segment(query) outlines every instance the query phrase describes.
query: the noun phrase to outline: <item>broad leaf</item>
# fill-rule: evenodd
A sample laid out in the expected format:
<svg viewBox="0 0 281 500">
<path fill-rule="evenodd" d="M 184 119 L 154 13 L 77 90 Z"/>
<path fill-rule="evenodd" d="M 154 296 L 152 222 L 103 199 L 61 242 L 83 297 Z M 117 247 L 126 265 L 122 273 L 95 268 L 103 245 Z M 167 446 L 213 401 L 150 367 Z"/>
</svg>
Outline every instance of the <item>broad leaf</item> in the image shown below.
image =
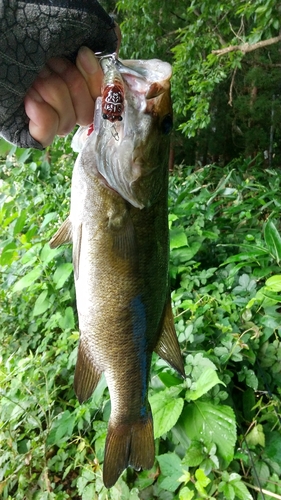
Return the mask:
<svg viewBox="0 0 281 500">
<path fill-rule="evenodd" d="M 267 287 L 272 291 L 277 292 L 281 291 L 281 275 L 274 275 L 267 279 L 265 285 L 266 283 L 266 287 Z"/>
<path fill-rule="evenodd" d="M 265 445 L 265 436 L 263 430 L 263 426 L 260 424 L 256 424 L 246 436 L 246 440 L 248 445 L 251 446 L 255 446 L 258 444 L 264 447 Z"/>
<path fill-rule="evenodd" d="M 160 468 L 161 472 L 161 476 L 166 476 L 159 481 L 161 488 L 165 489 L 173 493 L 178 488 L 180 483 L 179 479 L 182 474 L 182 470 L 181 461 L 179 457 L 174 453 L 168 453 L 156 457 L 159 463 Z"/>
<path fill-rule="evenodd" d="M 270 252 L 275 258 L 278 264 L 280 264 L 279 263 L 281 259 L 281 237 L 276 227 L 272 221 L 273 220 L 268 220 L 264 228 L 264 235 L 265 241 Z"/>
<path fill-rule="evenodd" d="M 183 460 L 183 463 L 188 466 L 191 467 L 200 465 L 200 464 L 204 459 L 206 455 L 203 451 L 203 445 L 201 442 L 197 441 L 192 441 L 191 444 L 188 449 Z"/>
<path fill-rule="evenodd" d="M 225 385 L 219 379 L 215 370 L 211 368 L 207 368 L 201 375 L 197 381 L 196 382 L 196 389 L 194 390 L 187 390 L 186 395 L 186 399 L 189 400 L 195 400 L 199 398 L 204 394 L 208 392 L 211 388 L 220 383 L 221 384 Z"/>
<path fill-rule="evenodd" d="M 33 311 L 33 316 L 36 316 L 42 314 L 50 307 L 51 303 L 48 297 L 48 290 L 45 290 L 41 292 L 41 293 L 38 297 L 35 303 Z"/>
<path fill-rule="evenodd" d="M 16 221 L 16 225 L 15 223 L 13 234 L 16 235 L 21 232 L 25 224 L 27 215 L 27 211 L 25 210 L 26 209 L 22 210 L 19 216 Z"/>
<path fill-rule="evenodd" d="M 60 326 L 62 330 L 71 329 L 73 329 L 75 325 L 75 322 L 74 315 L 72 307 L 68 307 L 65 309 L 64 316 L 62 316 L 59 322 L 59 326 Z"/>
<path fill-rule="evenodd" d="M 54 274 L 53 279 L 56 284 L 56 289 L 61 289 L 64 284 L 70 275 L 73 269 L 73 267 L 72 263 L 64 263 L 57 267 L 57 268 Z"/>
<path fill-rule="evenodd" d="M 179 500 L 192 500 L 194 497 L 194 492 L 189 489 L 189 488 L 185 486 L 185 487 L 182 488 L 179 493 Z"/>
<path fill-rule="evenodd" d="M 281 436 L 280 432 L 276 431 L 270 431 L 266 436 L 266 445 L 265 449 L 267 454 L 269 458 L 275 462 L 277 462 L 280 467 L 281 467 Z"/>
<path fill-rule="evenodd" d="M 13 291 L 16 292 L 20 291 L 25 288 L 30 286 L 38 279 L 42 272 L 42 270 L 40 267 L 36 267 L 31 271 L 24 276 L 18 281 L 17 281 L 13 287 Z"/>
<path fill-rule="evenodd" d="M 241 480 L 239 480 L 237 481 L 231 482 L 231 486 L 232 486 L 235 492 L 235 496 L 241 500 L 253 500 L 253 498 L 247 488 Z"/>
<path fill-rule="evenodd" d="M 187 237 L 185 232 L 183 228 L 181 227 L 175 227 L 177 228 L 172 228 L 170 232 L 170 249 L 177 248 L 185 246 L 187 246 Z"/>
<path fill-rule="evenodd" d="M 176 397 L 181 390 L 181 388 L 173 387 L 152 395 L 149 399 L 151 406 L 153 415 L 154 425 L 154 435 L 156 439 L 161 436 L 167 432 L 175 425 L 179 418 L 181 414 L 184 403 L 184 399 Z"/>
<path fill-rule="evenodd" d="M 75 422 L 76 417 L 74 413 L 71 413 L 67 410 L 59 415 L 57 419 L 53 421 L 53 424 L 47 439 L 47 444 L 52 445 L 54 444 L 59 445 L 59 441 L 63 438 L 64 441 L 68 439 L 72 434 Z"/>
<path fill-rule="evenodd" d="M 42 223 L 39 231 L 40 231 L 48 224 L 53 220 L 57 220 L 58 216 L 57 212 L 50 212 L 45 216 L 43 221 Z"/>
<path fill-rule="evenodd" d="M 90 483 L 86 485 L 87 486 L 83 489 L 82 496 L 82 500 L 93 500 L 94 497 L 95 499 L 96 487 L 95 483 Z"/>
<path fill-rule="evenodd" d="M 183 426 L 188 437 L 192 440 L 202 439 L 205 444 L 215 443 L 217 447 L 217 454 L 224 462 L 224 466 L 227 466 L 233 458 L 234 452 L 234 448 L 236 441 L 236 426 L 234 412 L 230 407 L 221 405 L 222 406 L 216 406 L 210 403 L 197 401 L 196 403 L 191 403 L 184 409 L 180 418 L 179 423 Z"/>
</svg>

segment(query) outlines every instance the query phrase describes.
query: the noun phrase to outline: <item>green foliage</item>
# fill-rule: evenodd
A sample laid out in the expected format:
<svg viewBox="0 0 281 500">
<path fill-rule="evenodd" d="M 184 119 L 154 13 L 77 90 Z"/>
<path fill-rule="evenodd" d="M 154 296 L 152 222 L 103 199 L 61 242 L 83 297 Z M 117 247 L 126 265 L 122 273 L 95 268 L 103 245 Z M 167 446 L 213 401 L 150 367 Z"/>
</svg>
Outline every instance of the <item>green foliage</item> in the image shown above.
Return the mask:
<svg viewBox="0 0 281 500">
<path fill-rule="evenodd" d="M 280 120 L 280 56 L 278 43 L 248 52 L 233 50 L 220 55 L 214 51 L 247 43 L 251 45 L 279 36 L 280 18 L 280 2 L 257 0 L 250 2 L 242 2 L 238 0 L 218 2 L 206 1 L 177 2 L 141 0 L 119 0 L 117 4 L 123 37 L 121 47 L 121 56 L 127 58 L 161 58 L 173 64 L 172 92 L 175 116 L 175 127 L 191 140 L 184 140 L 180 134 L 175 134 L 175 152 L 179 163 L 188 157 L 191 165 L 196 162 L 203 164 L 219 160 L 223 165 L 243 153 L 247 156 L 255 157 L 258 152 L 265 155 L 265 164 L 280 166 L 280 146 L 281 137 Z"/>
<path fill-rule="evenodd" d="M 281 450 L 280 423 L 281 347 L 280 306 L 281 296 L 280 179 L 277 171 L 259 169 L 239 160 L 224 169 L 213 165 L 197 170 L 179 167 L 170 179 L 169 193 L 171 246 L 170 270 L 175 323 L 185 363 L 186 380 L 182 381 L 158 356 L 153 357 L 151 386 L 149 397 L 153 413 L 157 454 L 154 466 L 150 471 L 136 472 L 128 469 L 109 492 L 103 487 L 101 471 L 110 405 L 105 379 L 101 380 L 90 401 L 80 406 L 75 397 L 72 385 L 77 352 L 78 335 L 70 247 L 50 251 L 48 242 L 68 212 L 71 169 L 75 158 L 64 140 L 59 140 L 54 147 L 42 153 L 12 149 L 5 160 L 1 161 L 0 181 L 1 255 L 1 320 L 0 338 L 2 343 L 0 379 L 0 493 L 2 500 L 41 499 L 143 499 L 184 500 L 201 498 L 227 500 L 261 498 L 261 488 L 280 495 Z"/>
</svg>

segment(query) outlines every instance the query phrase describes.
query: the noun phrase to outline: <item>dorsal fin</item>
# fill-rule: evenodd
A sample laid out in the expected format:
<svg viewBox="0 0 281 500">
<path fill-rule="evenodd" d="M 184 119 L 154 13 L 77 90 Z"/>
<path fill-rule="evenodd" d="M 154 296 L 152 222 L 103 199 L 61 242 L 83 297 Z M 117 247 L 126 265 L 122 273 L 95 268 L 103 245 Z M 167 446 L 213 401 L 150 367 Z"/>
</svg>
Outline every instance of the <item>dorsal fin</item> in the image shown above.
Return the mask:
<svg viewBox="0 0 281 500">
<path fill-rule="evenodd" d="M 67 219 L 66 219 L 58 230 L 51 239 L 49 244 L 52 249 L 55 248 L 59 247 L 60 245 L 68 243 L 72 243 L 72 225 L 70 220 L 68 216 Z"/>
</svg>

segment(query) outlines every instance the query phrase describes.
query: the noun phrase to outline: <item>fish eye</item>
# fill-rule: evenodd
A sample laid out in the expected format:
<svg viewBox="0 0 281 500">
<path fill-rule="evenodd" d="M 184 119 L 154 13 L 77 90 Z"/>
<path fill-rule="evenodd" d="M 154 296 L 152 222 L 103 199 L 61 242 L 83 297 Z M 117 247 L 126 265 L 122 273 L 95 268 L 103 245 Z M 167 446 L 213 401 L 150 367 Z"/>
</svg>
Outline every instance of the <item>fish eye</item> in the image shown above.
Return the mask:
<svg viewBox="0 0 281 500">
<path fill-rule="evenodd" d="M 171 115 L 170 114 L 166 114 L 168 115 L 165 115 L 162 121 L 161 126 L 162 133 L 165 135 L 167 135 L 171 132 L 173 125 L 173 120 Z"/>
</svg>

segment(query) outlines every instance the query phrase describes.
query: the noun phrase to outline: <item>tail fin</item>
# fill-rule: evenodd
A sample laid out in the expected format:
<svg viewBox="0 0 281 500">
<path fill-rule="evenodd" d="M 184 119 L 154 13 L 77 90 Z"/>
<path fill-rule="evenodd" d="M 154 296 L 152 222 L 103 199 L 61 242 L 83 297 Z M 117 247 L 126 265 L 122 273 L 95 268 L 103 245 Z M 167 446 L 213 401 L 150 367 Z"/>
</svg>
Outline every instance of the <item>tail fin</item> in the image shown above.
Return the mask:
<svg viewBox="0 0 281 500">
<path fill-rule="evenodd" d="M 103 479 L 104 485 L 108 488 L 113 486 L 121 474 L 128 466 L 132 466 L 135 470 L 148 469 L 152 468 L 154 461 L 155 450 L 154 446 L 153 429 L 153 423 L 151 413 L 144 419 L 140 420 L 133 424 L 129 423 L 121 424 L 115 426 L 109 422 L 108 431 L 105 448 L 105 455 L 103 469 Z"/>
</svg>

